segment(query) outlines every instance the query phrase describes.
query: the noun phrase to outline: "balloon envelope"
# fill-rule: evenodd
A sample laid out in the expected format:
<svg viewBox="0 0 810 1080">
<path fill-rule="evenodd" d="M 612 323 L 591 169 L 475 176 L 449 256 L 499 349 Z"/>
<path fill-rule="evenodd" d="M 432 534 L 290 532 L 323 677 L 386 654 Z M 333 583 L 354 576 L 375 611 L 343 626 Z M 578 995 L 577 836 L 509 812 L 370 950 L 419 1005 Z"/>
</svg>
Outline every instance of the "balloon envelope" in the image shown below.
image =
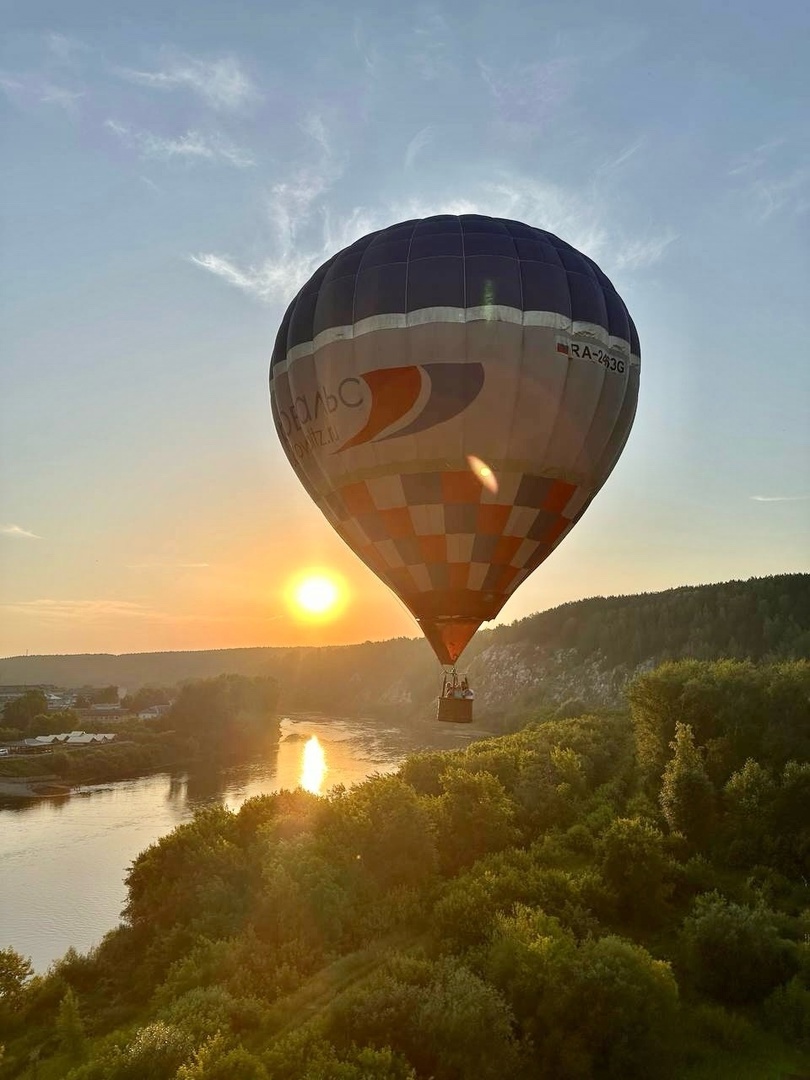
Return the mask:
<svg viewBox="0 0 810 1080">
<path fill-rule="evenodd" d="M 612 471 L 631 429 L 638 395 L 640 352 L 636 330 L 621 298 L 596 264 L 557 236 L 518 222 L 473 215 L 444 215 L 401 223 L 364 237 L 323 263 L 290 304 L 279 331 L 270 367 L 271 406 L 283 448 L 305 488 L 343 539 L 409 607 L 442 663 L 454 663 L 481 623 L 495 617 L 510 595 L 564 538 Z"/>
</svg>

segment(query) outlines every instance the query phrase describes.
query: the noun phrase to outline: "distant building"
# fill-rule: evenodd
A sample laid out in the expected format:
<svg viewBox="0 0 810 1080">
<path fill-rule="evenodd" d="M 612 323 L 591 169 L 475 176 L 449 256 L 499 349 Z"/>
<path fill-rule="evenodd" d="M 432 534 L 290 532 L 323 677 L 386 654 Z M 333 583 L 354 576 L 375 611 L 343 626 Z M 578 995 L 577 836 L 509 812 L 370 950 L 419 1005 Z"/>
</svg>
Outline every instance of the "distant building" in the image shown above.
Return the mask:
<svg viewBox="0 0 810 1080">
<path fill-rule="evenodd" d="M 70 746 L 81 745 L 85 745 L 93 743 L 108 743 L 116 739 L 116 735 L 112 733 L 86 733 L 81 731 L 79 732 L 71 732 L 65 741 L 65 745 Z"/>
<path fill-rule="evenodd" d="M 27 693 L 31 691 L 42 691 L 48 697 L 52 694 L 58 693 L 60 689 L 54 685 L 49 684 L 14 685 L 9 684 L 4 685 L 0 685 L 0 711 L 8 703 L 22 697 Z"/>
<path fill-rule="evenodd" d="M 171 707 L 169 704 L 157 704 L 145 708 L 138 712 L 138 717 L 142 719 L 154 719 L 166 713 Z"/>
<path fill-rule="evenodd" d="M 60 692 L 48 692 L 46 695 L 48 703 L 48 711 L 63 711 L 69 709 L 75 703 L 76 695 L 74 691 L 62 691 Z"/>
<path fill-rule="evenodd" d="M 48 711 L 59 711 L 70 708 L 74 704 L 76 697 L 75 691 L 58 687 L 52 684 L 8 685 L 0 685 L 0 713 L 7 704 L 24 696 L 29 691 L 41 691 L 46 697 Z"/>
<path fill-rule="evenodd" d="M 25 739 L 20 742 L 8 745 L 24 750 L 33 751 L 54 748 L 59 745 L 70 746 L 76 746 L 107 743 L 114 741 L 117 736 L 113 733 L 89 733 L 82 731 L 72 731 L 56 734 L 41 735 Z"/>
</svg>

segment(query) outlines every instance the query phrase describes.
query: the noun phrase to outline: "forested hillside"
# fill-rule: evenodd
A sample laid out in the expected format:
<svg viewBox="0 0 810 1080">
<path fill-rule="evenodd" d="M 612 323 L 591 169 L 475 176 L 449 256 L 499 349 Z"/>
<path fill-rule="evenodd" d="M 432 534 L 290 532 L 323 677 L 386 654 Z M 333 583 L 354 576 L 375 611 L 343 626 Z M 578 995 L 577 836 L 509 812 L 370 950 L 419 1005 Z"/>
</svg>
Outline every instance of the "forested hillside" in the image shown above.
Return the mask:
<svg viewBox="0 0 810 1080">
<path fill-rule="evenodd" d="M 210 807 L 145 850 L 129 869 L 124 923 L 86 957 L 71 952 L 45 976 L 33 978 L 24 956 L 0 949 L 0 1080 L 673 1080 L 776 1080 L 810 1073 L 810 662 L 765 664 L 730 660 L 670 662 L 632 681 L 625 709 L 543 722 L 529 711 L 518 733 L 473 743 L 466 751 L 417 754 L 393 774 L 320 798 L 299 790 L 250 799 L 236 812 Z"/>
<path fill-rule="evenodd" d="M 794 574 L 669 590 L 636 596 L 597 598 L 567 604 L 509 625 L 479 632 L 462 658 L 475 683 L 478 716 L 493 723 L 511 723 L 509 712 L 530 704 L 558 705 L 573 698 L 589 706 L 619 705 L 626 682 L 639 672 L 671 658 L 782 660 L 810 657 L 810 574 Z M 400 722 L 424 717 L 437 691 L 438 666 L 426 643 L 412 638 L 342 647 L 242 649 L 203 652 L 10 658 L 0 661 L 0 683 L 52 683 L 69 686 L 116 684 L 132 691 L 142 685 L 170 686 L 187 679 L 209 677 L 224 673 L 273 677 L 279 682 L 282 709 L 393 716 Z"/>
</svg>

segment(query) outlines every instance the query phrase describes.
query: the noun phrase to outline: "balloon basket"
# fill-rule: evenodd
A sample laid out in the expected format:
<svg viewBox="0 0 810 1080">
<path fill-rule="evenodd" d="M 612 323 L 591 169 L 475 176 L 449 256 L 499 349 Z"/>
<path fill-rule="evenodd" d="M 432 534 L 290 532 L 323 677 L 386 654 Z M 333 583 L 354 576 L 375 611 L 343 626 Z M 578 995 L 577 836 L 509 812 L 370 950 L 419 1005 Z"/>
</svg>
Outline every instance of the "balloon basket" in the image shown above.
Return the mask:
<svg viewBox="0 0 810 1080">
<path fill-rule="evenodd" d="M 441 696 L 438 700 L 437 711 L 437 720 L 441 722 L 467 724 L 473 721 L 473 701 L 470 699 Z"/>
</svg>

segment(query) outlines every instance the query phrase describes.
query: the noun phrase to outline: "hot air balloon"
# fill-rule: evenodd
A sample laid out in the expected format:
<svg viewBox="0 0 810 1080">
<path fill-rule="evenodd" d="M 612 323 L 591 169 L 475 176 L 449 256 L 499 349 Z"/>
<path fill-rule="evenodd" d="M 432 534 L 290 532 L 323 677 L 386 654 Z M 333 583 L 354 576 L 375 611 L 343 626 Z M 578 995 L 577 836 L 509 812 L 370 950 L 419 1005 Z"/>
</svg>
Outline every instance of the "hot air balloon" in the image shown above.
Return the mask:
<svg viewBox="0 0 810 1080">
<path fill-rule="evenodd" d="M 580 518 L 615 466 L 632 427 L 639 390 L 640 352 L 636 329 L 620 296 L 595 262 L 555 235 L 520 222 L 477 215 L 441 215 L 403 222 L 367 235 L 325 261 L 290 303 L 279 329 L 270 367 L 271 406 L 282 447 L 304 487 L 345 542 L 408 607 L 456 686 L 455 663 L 482 622 L 493 619 L 516 588 L 547 558 Z"/>
</svg>

